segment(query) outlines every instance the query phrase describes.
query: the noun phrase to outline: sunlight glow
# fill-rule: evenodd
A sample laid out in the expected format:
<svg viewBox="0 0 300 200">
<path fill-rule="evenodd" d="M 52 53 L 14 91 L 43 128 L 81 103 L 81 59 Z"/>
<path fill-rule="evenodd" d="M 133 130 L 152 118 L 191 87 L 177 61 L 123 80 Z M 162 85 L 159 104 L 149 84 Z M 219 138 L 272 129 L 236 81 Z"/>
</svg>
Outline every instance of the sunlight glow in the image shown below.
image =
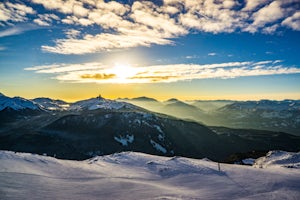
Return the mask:
<svg viewBox="0 0 300 200">
<path fill-rule="evenodd" d="M 115 80 L 119 83 L 127 83 L 131 82 L 130 78 L 134 76 L 138 73 L 138 69 L 133 67 L 128 64 L 115 64 L 115 65 L 111 70 L 110 72 L 116 75 L 116 79 Z"/>
</svg>

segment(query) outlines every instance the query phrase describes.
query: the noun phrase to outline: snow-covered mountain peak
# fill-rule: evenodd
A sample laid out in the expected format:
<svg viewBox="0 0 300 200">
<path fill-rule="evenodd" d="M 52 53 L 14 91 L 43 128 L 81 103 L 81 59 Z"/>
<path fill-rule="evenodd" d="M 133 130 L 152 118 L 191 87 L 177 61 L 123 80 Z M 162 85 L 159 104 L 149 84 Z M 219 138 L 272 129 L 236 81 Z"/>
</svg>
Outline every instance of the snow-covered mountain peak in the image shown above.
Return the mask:
<svg viewBox="0 0 300 200">
<path fill-rule="evenodd" d="M 32 100 L 32 101 L 36 103 L 42 108 L 48 110 L 65 110 L 69 108 L 67 107 L 71 106 L 67 103 L 61 100 L 55 100 L 48 98 L 42 97 L 40 98 L 36 98 Z"/>
<path fill-rule="evenodd" d="M 113 110 L 118 110 L 124 108 L 130 109 L 137 108 L 137 107 L 128 103 L 124 102 L 120 102 L 112 100 L 101 98 L 103 97 L 95 97 L 97 98 L 93 98 L 76 102 L 70 105 L 69 111 L 70 110 L 78 110 L 76 111 L 85 110 L 94 110 L 98 109 Z"/>
<path fill-rule="evenodd" d="M 22 110 L 26 109 L 37 110 L 39 109 L 39 106 L 33 102 L 29 100 L 19 97 L 15 97 L 11 98 L 6 96 L 2 94 L 0 97 L 0 111 L 1 111 L 7 108 L 9 109 L 18 110 Z"/>
</svg>

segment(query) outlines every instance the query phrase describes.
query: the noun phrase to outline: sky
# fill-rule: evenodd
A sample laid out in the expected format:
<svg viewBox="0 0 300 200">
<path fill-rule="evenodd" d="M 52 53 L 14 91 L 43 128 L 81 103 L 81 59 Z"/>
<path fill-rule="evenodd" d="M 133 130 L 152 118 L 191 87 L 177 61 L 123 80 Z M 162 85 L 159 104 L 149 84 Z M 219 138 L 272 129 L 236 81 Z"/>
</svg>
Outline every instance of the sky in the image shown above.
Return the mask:
<svg viewBox="0 0 300 200">
<path fill-rule="evenodd" d="M 280 99 L 300 99 L 300 0 L 157 0 L 149 1 L 117 0 L 113 1 L 95 0 L 5 0 L 0 2 L 0 92 L 8 96 L 21 96 L 26 98 L 47 97 L 72 101 L 101 95 L 106 98 L 118 98 L 146 96 L 162 100 L 174 98 L 185 100 L 197 99 L 201 100 L 224 99 L 239 100 Z"/>
</svg>

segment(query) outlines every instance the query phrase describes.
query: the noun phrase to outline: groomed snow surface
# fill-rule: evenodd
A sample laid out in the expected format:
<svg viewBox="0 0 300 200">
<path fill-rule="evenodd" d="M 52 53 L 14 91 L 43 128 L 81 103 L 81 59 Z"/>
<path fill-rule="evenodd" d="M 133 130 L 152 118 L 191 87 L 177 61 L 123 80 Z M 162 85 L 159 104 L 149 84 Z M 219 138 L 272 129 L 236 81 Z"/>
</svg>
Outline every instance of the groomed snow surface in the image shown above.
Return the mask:
<svg viewBox="0 0 300 200">
<path fill-rule="evenodd" d="M 55 158 L 25 153 L 17 153 L 5 151 L 0 151 L 0 200 L 13 199 L 71 199 L 150 199 L 249 199 L 300 199 L 300 153 L 290 153 L 279 151 L 270 152 L 266 157 L 260 158 L 254 166 L 249 166 L 221 164 L 221 171 L 218 171 L 218 164 L 205 159 L 200 160 L 177 157 L 172 158 L 155 156 L 140 153 L 128 152 L 98 157 L 83 161 L 60 160 Z"/>
</svg>

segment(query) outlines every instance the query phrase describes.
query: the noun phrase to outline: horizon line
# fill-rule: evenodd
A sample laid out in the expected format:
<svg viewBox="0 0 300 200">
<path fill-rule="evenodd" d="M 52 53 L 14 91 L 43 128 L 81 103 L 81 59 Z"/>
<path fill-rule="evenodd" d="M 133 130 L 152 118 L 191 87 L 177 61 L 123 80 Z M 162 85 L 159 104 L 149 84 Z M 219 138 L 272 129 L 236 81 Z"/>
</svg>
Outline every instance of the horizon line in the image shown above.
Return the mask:
<svg viewBox="0 0 300 200">
<path fill-rule="evenodd" d="M 32 100 L 38 98 L 48 98 L 54 100 L 60 100 L 64 101 L 68 103 L 71 103 L 79 101 L 84 100 L 95 98 L 101 96 L 101 98 L 112 100 L 124 100 L 128 99 L 129 100 L 133 100 L 139 98 L 146 98 L 153 99 L 159 102 L 165 102 L 172 99 L 176 99 L 179 101 L 187 102 L 194 101 L 233 101 L 238 102 L 257 101 L 262 101 L 266 100 L 271 101 L 289 101 L 287 100 L 296 101 L 300 101 L 300 98 L 296 99 L 297 98 L 283 98 L 279 99 L 269 98 L 249 99 L 237 100 L 239 99 L 214 98 L 208 99 L 202 98 L 196 99 L 198 98 L 190 99 L 184 99 L 176 97 L 165 98 L 161 99 L 143 95 L 139 96 L 129 97 L 116 97 L 114 98 L 106 97 L 100 94 L 94 96 L 79 98 L 74 98 L 74 100 L 67 100 L 64 98 L 58 98 L 47 96 L 41 96 L 27 97 L 16 95 L 7 95 L 2 92 L 0 92 L 0 97 L 2 93 L 2 95 L 10 98 L 18 97 L 23 98 L 28 100 Z"/>
</svg>

